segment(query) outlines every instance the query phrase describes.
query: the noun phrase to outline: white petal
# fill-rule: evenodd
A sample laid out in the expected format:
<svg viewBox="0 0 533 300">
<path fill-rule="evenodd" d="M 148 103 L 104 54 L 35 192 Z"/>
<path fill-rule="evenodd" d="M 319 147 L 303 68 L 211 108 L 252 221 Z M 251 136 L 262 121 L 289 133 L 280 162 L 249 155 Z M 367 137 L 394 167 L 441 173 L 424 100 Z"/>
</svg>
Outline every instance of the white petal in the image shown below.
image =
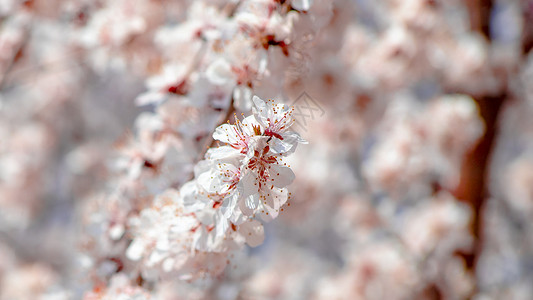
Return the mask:
<svg viewBox="0 0 533 300">
<path fill-rule="evenodd" d="M 196 218 L 192 217 L 181 217 L 170 227 L 170 231 L 173 233 L 183 233 L 188 232 L 196 226 L 198 225 L 198 222 Z"/>
<path fill-rule="evenodd" d="M 275 203 L 275 208 L 277 209 L 279 208 L 287 202 L 288 198 L 288 189 L 286 188 L 278 189 L 276 188 L 271 190 L 271 194 L 273 195 L 273 200 Z"/>
<path fill-rule="evenodd" d="M 213 134 L 213 139 L 226 143 L 232 143 L 236 141 L 237 137 L 235 136 L 235 132 L 233 128 L 234 125 L 227 124 L 223 124 L 219 126 L 218 126 Z"/>
<path fill-rule="evenodd" d="M 256 108 L 260 110 L 262 109 L 266 109 L 267 107 L 265 101 L 263 100 L 259 97 L 255 95 L 254 95 L 252 99 L 253 102 Z"/>
<path fill-rule="evenodd" d="M 114 240 L 116 240 L 120 239 L 123 235 L 125 231 L 125 228 L 123 224 L 118 223 L 111 227 L 110 226 L 109 233 L 110 237 Z"/>
<path fill-rule="evenodd" d="M 170 272 L 172 269 L 174 265 L 175 259 L 171 257 L 170 257 L 168 258 L 167 258 L 163 261 L 162 266 L 163 271 L 168 272 Z"/>
<path fill-rule="evenodd" d="M 248 136 L 252 136 L 251 137 L 255 135 L 254 128 L 254 126 L 259 126 L 261 130 L 260 124 L 256 121 L 256 118 L 252 115 L 247 117 L 242 120 L 242 125 L 243 133 Z"/>
<path fill-rule="evenodd" d="M 201 189 L 203 189 L 210 194 L 216 193 L 221 191 L 222 189 L 222 185 L 224 184 L 220 179 L 215 172 L 208 171 L 201 174 L 200 175 L 196 180 Z"/>
<path fill-rule="evenodd" d="M 271 164 L 269 170 L 271 179 L 273 179 L 272 184 L 276 187 L 281 188 L 285 187 L 290 184 L 291 184 L 295 177 L 295 175 L 292 170 L 288 167 L 275 164 Z"/>
<path fill-rule="evenodd" d="M 133 240 L 133 241 L 129 246 L 126 252 L 126 257 L 131 260 L 136 261 L 138 261 L 142 256 L 145 249 L 145 243 L 142 239 L 137 238 Z"/>
<path fill-rule="evenodd" d="M 251 220 L 240 225 L 238 230 L 240 234 L 244 236 L 247 244 L 252 247 L 256 247 L 263 243 L 264 239 L 264 229 L 261 223 L 256 220 Z"/>
<path fill-rule="evenodd" d="M 254 173 L 250 171 L 246 172 L 245 172 L 240 181 L 237 187 L 238 192 L 239 190 L 240 196 L 241 198 L 245 198 L 252 194 L 257 193 L 258 189 L 256 185 L 255 185 L 257 181 L 256 177 Z"/>
<path fill-rule="evenodd" d="M 160 262 L 166 257 L 168 256 L 168 252 L 163 250 L 156 250 L 152 252 L 148 259 L 148 260 L 147 264 L 152 266 Z"/>
<path fill-rule="evenodd" d="M 190 181 L 186 183 L 185 183 L 180 190 L 180 194 L 182 198 L 183 202 L 184 205 L 187 206 L 193 204 L 197 200 L 193 198 L 195 198 L 197 194 L 197 189 L 196 184 L 194 181 Z"/>
<path fill-rule="evenodd" d="M 259 202 L 259 199 L 257 194 L 255 194 L 250 196 L 245 199 L 245 204 L 247 208 L 251 210 L 255 210 L 258 206 Z"/>
<path fill-rule="evenodd" d="M 300 136 L 297 132 L 289 131 L 282 134 L 281 134 L 284 140 L 291 143 L 295 143 L 308 144 L 308 141 L 307 141 Z"/>
<path fill-rule="evenodd" d="M 249 216 L 253 215 L 253 214 L 259 203 L 259 199 L 256 194 L 247 197 L 239 202 L 239 207 L 241 211 L 244 215 Z"/>
<path fill-rule="evenodd" d="M 180 190 L 181 200 L 186 210 L 190 212 L 199 210 L 205 207 L 206 199 L 199 194 L 197 189 L 197 185 L 195 181 L 191 181 L 184 184 Z"/>
<path fill-rule="evenodd" d="M 270 147 L 273 153 L 280 154 L 290 154 L 294 152 L 296 148 L 297 144 L 298 143 L 293 143 L 289 141 L 283 140 L 281 140 L 277 138 L 273 138 L 270 143 Z"/>
<path fill-rule="evenodd" d="M 195 214 L 197 219 L 203 224 L 207 226 L 212 225 L 213 223 L 214 218 L 215 210 L 211 209 L 204 209 L 204 210 L 196 212 Z"/>
<path fill-rule="evenodd" d="M 202 251 L 206 251 L 207 249 L 207 244 L 208 242 L 207 237 L 207 233 L 204 227 L 205 226 L 200 226 L 196 231 L 194 235 L 193 242 L 193 248 Z"/>
<path fill-rule="evenodd" d="M 253 114 L 258 123 L 265 128 L 267 128 L 268 127 L 267 120 L 269 110 L 265 101 L 258 97 L 259 96 L 253 96 L 252 100 L 254 104 L 253 110 Z"/>
<path fill-rule="evenodd" d="M 232 215 L 235 209 L 235 207 L 237 203 L 238 198 L 237 193 L 233 193 L 233 194 L 225 198 L 220 208 L 221 213 L 223 213 L 224 217 L 229 219 Z"/>
<path fill-rule="evenodd" d="M 219 210 L 215 216 L 215 223 L 216 233 L 216 237 L 221 238 L 223 238 L 225 234 L 229 227 L 229 223 L 226 217 L 222 215 L 222 212 L 220 211 Z"/>
<path fill-rule="evenodd" d="M 284 154 L 290 154 L 295 152 L 296 148 L 299 143 L 304 144 L 309 143 L 304 139 L 296 132 L 285 132 L 280 135 L 284 138 L 281 140 L 276 138 L 272 139 L 270 143 L 271 149 L 273 153 Z"/>
<path fill-rule="evenodd" d="M 262 209 L 259 213 L 259 217 L 262 218 L 260 219 L 266 222 L 270 222 L 271 221 L 278 216 L 279 212 L 277 211 L 273 208 L 271 208 L 268 206 L 263 205 L 263 211 Z"/>
<path fill-rule="evenodd" d="M 218 164 L 217 167 L 220 171 L 225 173 L 227 172 L 231 174 L 236 175 L 239 171 L 239 169 L 232 163 L 220 163 L 222 164 Z"/>
<path fill-rule="evenodd" d="M 225 59 L 221 58 L 210 64 L 205 73 L 208 80 L 212 83 L 216 85 L 222 85 L 229 84 L 233 83 L 235 76 L 231 70 L 231 65 Z"/>
<path fill-rule="evenodd" d="M 208 159 L 217 160 L 221 160 L 235 157 L 244 156 L 239 151 L 229 146 L 222 146 L 220 147 L 212 148 L 207 151 L 206 156 Z"/>
</svg>

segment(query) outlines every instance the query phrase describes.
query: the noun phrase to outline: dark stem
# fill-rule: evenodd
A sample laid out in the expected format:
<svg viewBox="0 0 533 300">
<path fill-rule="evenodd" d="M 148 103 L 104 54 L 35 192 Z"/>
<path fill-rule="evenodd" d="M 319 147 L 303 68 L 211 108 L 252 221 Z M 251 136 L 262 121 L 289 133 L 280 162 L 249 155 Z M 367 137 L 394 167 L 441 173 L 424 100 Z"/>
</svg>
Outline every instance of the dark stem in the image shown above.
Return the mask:
<svg viewBox="0 0 533 300">
<path fill-rule="evenodd" d="M 471 205 L 473 212 L 473 217 L 471 225 L 471 230 L 474 237 L 474 245 L 471 253 L 461 253 L 469 270 L 475 274 L 478 262 L 482 253 L 483 245 L 483 232 L 484 228 L 483 211 L 486 200 L 490 197 L 489 182 L 491 156 L 494 150 L 497 140 L 499 120 L 504 102 L 508 99 L 507 85 L 502 83 L 502 88 L 496 96 L 480 95 L 474 95 L 472 96 L 478 105 L 480 110 L 480 115 L 485 124 L 485 132 L 479 142 L 466 156 L 461 169 L 461 175 L 460 182 L 455 192 L 455 196 L 459 199 Z M 490 28 L 490 20 L 493 1 L 489 0 L 467 0 L 466 4 L 468 8 L 471 22 L 471 29 L 480 33 L 491 43 Z M 479 291 L 479 286 L 475 286 L 474 294 Z M 507 81 L 506 76 L 502 76 L 500 80 Z"/>
</svg>

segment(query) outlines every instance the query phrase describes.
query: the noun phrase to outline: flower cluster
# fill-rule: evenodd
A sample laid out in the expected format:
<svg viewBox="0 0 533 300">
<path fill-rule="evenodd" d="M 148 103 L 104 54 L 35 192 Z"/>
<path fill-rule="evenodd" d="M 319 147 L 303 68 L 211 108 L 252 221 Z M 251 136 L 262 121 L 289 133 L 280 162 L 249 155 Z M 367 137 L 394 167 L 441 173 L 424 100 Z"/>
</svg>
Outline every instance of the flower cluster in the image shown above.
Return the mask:
<svg viewBox="0 0 533 300">
<path fill-rule="evenodd" d="M 153 270 L 154 265 L 160 265 L 165 272 L 179 273 L 184 278 L 191 278 L 192 274 L 220 273 L 225 265 L 215 264 L 216 268 L 203 268 L 211 264 L 201 263 L 203 269 L 190 271 L 191 262 L 197 259 L 195 251 L 206 253 L 223 253 L 237 249 L 245 243 L 253 247 L 260 245 L 264 239 L 264 230 L 261 221 L 269 221 L 277 217 L 290 197 L 287 187 L 294 180 L 295 174 L 283 159 L 295 151 L 298 144 L 307 142 L 296 133 L 290 130 L 294 120 L 292 114 L 294 109 L 282 104 L 276 104 L 273 100 L 265 101 L 254 95 L 253 115 L 246 117 L 241 121 L 235 117 L 236 121 L 235 125 L 225 124 L 218 127 L 213 134 L 213 139 L 224 144 L 207 150 L 204 160 L 197 163 L 194 170 L 195 179 L 184 184 L 178 192 L 168 192 L 158 197 L 152 206 L 141 211 L 140 216 L 132 221 L 134 238 L 126 253 L 127 257 L 132 260 L 143 259 L 145 270 Z M 223 258 L 215 255 L 204 255 L 204 259 Z M 145 272 L 146 277 L 151 277 L 149 272 Z"/>
</svg>

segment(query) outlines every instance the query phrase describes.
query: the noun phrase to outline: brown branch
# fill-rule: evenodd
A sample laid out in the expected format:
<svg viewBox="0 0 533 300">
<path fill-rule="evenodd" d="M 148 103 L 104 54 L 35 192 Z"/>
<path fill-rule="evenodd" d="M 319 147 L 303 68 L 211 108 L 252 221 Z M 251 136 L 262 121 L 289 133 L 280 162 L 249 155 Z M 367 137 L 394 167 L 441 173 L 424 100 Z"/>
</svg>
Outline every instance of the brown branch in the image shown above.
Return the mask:
<svg viewBox="0 0 533 300">
<path fill-rule="evenodd" d="M 483 217 L 483 211 L 486 201 L 490 196 L 489 184 L 490 182 L 490 166 L 491 156 L 495 148 L 498 131 L 499 119 L 502 109 L 504 103 L 508 97 L 507 84 L 503 84 L 500 92 L 495 96 L 482 95 L 472 96 L 480 108 L 480 115 L 485 124 L 485 132 L 479 142 L 466 156 L 461 169 L 461 175 L 460 182 L 454 193 L 457 198 L 471 205 L 473 212 L 473 218 L 471 224 L 471 230 L 474 237 L 474 245 L 471 253 L 461 253 L 464 259 L 468 268 L 475 274 L 478 262 L 482 252 L 484 242 L 483 237 L 484 222 Z M 476 31 L 485 36 L 490 43 L 491 39 L 490 34 L 490 17 L 493 1 L 489 0 L 467 0 L 466 4 L 468 8 L 469 12 L 472 30 Z M 480 290 L 476 284 L 474 294 Z M 506 81 L 507 77 L 503 75 L 500 80 Z"/>
<path fill-rule="evenodd" d="M 462 166 L 460 182 L 454 194 L 457 198 L 470 204 L 473 210 L 473 219 L 471 225 L 472 232 L 475 239 L 473 252 L 463 255 L 466 261 L 467 267 L 474 271 L 483 246 L 483 208 L 485 201 L 489 196 L 489 169 L 491 155 L 494 149 L 498 126 L 498 118 L 500 114 L 502 105 L 507 97 L 505 93 L 495 97 L 482 97 L 475 99 L 479 106 L 480 110 L 480 114 L 485 123 L 486 129 L 485 133 L 477 145 L 467 154 Z"/>
<path fill-rule="evenodd" d="M 486 38 L 490 40 L 490 16 L 493 5 L 493 0 L 466 0 L 465 2 L 469 13 L 470 21 L 470 26 L 471 30 L 483 34 Z"/>
</svg>

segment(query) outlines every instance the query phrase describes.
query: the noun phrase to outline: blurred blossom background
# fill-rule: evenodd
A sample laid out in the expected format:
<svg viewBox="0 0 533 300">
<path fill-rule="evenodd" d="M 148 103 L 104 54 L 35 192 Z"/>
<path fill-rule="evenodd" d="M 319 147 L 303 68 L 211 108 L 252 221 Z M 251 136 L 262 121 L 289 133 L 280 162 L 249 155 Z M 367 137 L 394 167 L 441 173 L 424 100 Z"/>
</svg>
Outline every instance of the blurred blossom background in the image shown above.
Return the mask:
<svg viewBox="0 0 533 300">
<path fill-rule="evenodd" d="M 0 300 L 47 299 L 160 299 L 533 299 L 533 20 L 532 0 L 106 0 L 0 0 Z M 294 106 L 294 128 L 307 142 L 286 159 L 296 177 L 288 187 L 290 195 L 275 220 L 264 222 L 264 242 L 247 240 L 232 248 L 199 247 L 197 227 L 178 232 L 176 228 L 202 216 L 184 214 L 180 205 L 169 215 L 163 213 L 179 196 L 181 188 L 199 173 L 197 165 L 213 142 L 211 136 L 218 125 L 252 114 L 252 95 Z M 229 231 L 242 232 L 232 222 Z"/>
</svg>

